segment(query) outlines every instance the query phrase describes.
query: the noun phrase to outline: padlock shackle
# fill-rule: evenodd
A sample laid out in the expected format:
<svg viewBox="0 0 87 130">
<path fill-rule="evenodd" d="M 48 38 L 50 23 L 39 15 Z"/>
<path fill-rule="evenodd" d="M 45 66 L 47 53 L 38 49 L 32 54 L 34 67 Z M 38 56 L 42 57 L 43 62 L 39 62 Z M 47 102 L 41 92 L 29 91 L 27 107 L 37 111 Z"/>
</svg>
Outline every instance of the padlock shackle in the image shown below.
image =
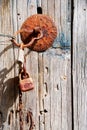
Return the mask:
<svg viewBox="0 0 87 130">
<path fill-rule="evenodd" d="M 23 67 L 20 72 L 19 75 L 20 80 L 21 80 L 21 76 L 27 76 L 27 78 L 30 78 L 30 74 L 26 71 L 26 67 L 24 63 L 23 66 Z"/>
</svg>

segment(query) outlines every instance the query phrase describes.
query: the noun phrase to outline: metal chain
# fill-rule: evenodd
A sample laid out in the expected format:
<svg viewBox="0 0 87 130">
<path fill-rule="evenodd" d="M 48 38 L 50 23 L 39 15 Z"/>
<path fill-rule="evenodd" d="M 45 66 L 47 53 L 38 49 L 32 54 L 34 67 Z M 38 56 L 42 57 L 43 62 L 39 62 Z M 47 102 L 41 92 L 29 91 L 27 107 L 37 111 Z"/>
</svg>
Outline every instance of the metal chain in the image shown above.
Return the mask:
<svg viewBox="0 0 87 130">
<path fill-rule="evenodd" d="M 22 93 L 23 92 L 19 91 L 19 113 L 20 125 L 20 130 L 23 130 L 23 117 L 22 104 Z"/>
</svg>

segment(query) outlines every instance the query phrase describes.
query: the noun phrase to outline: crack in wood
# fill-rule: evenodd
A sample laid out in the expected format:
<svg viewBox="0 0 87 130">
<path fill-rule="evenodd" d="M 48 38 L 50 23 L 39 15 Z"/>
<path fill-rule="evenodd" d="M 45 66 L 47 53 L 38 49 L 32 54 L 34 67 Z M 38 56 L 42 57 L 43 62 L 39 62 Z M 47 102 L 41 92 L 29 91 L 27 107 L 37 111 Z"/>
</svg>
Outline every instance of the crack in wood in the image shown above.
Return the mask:
<svg viewBox="0 0 87 130">
<path fill-rule="evenodd" d="M 3 114 L 4 113 L 0 112 L 0 126 L 1 130 L 3 130 Z"/>
<path fill-rule="evenodd" d="M 58 83 L 56 88 L 58 89 L 56 90 L 59 90 L 59 86 Z"/>
<path fill-rule="evenodd" d="M 48 75 L 49 68 L 48 70 L 48 67 L 45 67 L 45 71 Z"/>
<path fill-rule="evenodd" d="M 44 84 L 45 91 L 45 95 L 44 93 L 45 97 L 46 97 L 48 93 L 48 86 L 46 82 Z"/>
</svg>

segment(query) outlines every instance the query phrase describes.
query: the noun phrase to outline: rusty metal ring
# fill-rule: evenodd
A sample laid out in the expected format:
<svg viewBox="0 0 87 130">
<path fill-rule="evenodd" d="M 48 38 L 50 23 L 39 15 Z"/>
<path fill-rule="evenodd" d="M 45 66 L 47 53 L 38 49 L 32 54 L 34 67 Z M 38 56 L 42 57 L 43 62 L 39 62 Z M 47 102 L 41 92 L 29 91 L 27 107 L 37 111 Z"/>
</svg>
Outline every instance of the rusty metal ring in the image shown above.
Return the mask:
<svg viewBox="0 0 87 130">
<path fill-rule="evenodd" d="M 17 31 L 14 35 L 14 36 L 11 40 L 16 46 L 21 48 L 22 49 L 27 48 L 25 47 L 30 47 L 34 42 L 34 41 L 42 38 L 43 37 L 43 33 L 40 27 L 37 27 L 31 30 L 21 29 Z M 17 43 L 14 37 L 20 33 L 22 32 L 26 32 L 30 35 L 35 32 L 36 33 L 40 34 L 36 37 L 32 38 L 30 42 L 26 44 L 20 43 L 22 44 Z"/>
</svg>

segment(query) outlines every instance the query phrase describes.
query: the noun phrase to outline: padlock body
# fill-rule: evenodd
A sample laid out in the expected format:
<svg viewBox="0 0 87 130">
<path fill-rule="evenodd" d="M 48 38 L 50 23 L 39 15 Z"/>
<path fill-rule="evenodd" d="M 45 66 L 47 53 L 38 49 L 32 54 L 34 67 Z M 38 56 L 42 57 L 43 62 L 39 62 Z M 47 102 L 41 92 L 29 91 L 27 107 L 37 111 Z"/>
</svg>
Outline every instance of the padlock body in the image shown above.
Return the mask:
<svg viewBox="0 0 87 130">
<path fill-rule="evenodd" d="M 28 91 L 34 88 L 34 86 L 32 78 L 29 77 L 29 78 L 24 79 L 20 81 L 20 90 L 24 92 L 27 91 Z"/>
<path fill-rule="evenodd" d="M 20 48 L 19 48 L 18 61 L 22 63 L 24 63 L 24 50 Z"/>
</svg>

